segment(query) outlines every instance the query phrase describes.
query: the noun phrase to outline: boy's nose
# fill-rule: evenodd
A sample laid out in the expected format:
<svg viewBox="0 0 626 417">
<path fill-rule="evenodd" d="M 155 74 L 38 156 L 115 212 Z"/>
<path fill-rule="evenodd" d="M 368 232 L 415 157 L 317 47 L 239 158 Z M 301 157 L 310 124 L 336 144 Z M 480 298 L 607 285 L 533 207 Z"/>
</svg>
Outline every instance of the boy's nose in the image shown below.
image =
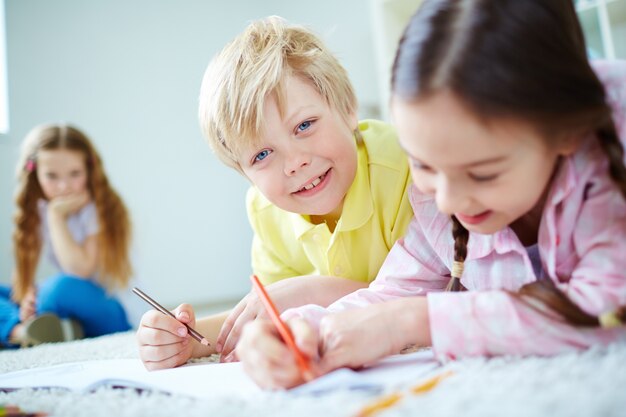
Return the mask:
<svg viewBox="0 0 626 417">
<path fill-rule="evenodd" d="M 292 176 L 296 174 L 300 169 L 310 164 L 310 159 L 307 155 L 303 154 L 297 154 L 299 155 L 294 155 L 286 160 L 284 171 L 286 176 Z"/>
</svg>

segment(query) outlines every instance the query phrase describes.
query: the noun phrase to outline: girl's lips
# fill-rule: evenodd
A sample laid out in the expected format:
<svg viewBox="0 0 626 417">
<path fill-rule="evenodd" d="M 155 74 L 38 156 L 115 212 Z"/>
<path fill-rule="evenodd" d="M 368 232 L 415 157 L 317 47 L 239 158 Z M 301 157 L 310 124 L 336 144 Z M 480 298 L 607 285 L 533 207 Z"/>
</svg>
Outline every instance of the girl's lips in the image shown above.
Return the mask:
<svg viewBox="0 0 626 417">
<path fill-rule="evenodd" d="M 474 225 L 479 224 L 486 220 L 491 214 L 492 212 L 491 210 L 487 210 L 487 211 L 471 216 L 458 213 L 455 214 L 458 220 L 464 223 Z"/>
</svg>

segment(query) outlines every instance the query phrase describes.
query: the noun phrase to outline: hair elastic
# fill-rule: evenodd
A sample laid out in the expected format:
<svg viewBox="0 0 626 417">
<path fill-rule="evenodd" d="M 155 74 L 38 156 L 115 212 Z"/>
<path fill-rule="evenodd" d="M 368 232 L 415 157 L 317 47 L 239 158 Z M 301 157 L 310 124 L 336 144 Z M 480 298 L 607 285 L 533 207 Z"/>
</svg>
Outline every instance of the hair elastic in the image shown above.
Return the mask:
<svg viewBox="0 0 626 417">
<path fill-rule="evenodd" d="M 452 266 L 451 277 L 460 279 L 463 273 L 464 267 L 464 262 L 454 261 Z"/>
<path fill-rule="evenodd" d="M 26 161 L 25 168 L 28 172 L 32 172 L 35 170 L 36 164 L 34 160 L 33 159 L 29 159 Z"/>
<path fill-rule="evenodd" d="M 611 312 L 606 312 L 600 315 L 598 319 L 600 324 L 602 328 L 612 328 L 622 326 L 623 324 L 618 316 L 615 311 Z"/>
</svg>

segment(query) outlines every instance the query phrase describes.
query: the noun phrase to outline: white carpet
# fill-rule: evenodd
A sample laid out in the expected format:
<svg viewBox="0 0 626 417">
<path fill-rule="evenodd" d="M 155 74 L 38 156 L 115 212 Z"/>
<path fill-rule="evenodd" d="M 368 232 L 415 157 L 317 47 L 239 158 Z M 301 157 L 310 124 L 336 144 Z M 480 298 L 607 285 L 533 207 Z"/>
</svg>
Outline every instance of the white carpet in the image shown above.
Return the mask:
<svg viewBox="0 0 626 417">
<path fill-rule="evenodd" d="M 508 358 L 463 360 L 446 365 L 456 373 L 427 395 L 407 397 L 395 406 L 378 415 L 382 417 L 414 415 L 467 417 L 564 416 L 626 416 L 626 344 L 617 344 L 606 348 L 597 348 L 586 352 L 567 354 L 552 358 Z M 360 393 L 341 391 L 331 395 L 294 397 L 282 392 L 266 393 L 247 399 L 219 397 L 209 400 L 199 400 L 183 396 L 105 388 L 92 393 L 82 394 L 58 390 L 23 390 L 0 394 L 0 404 L 15 404 L 27 411 L 46 411 L 51 416 L 67 417 L 80 416 L 148 416 L 152 417 L 182 415 L 191 417 L 200 416 L 321 416 L 325 417 L 352 416 L 364 405 L 376 398 Z M 93 359 L 122 358 L 137 358 L 137 352 L 133 333 L 124 333 L 89 340 L 47 345 L 16 351 L 0 351 L 0 373 L 40 366 Z M 207 381 L 208 386 L 221 381 Z"/>
</svg>

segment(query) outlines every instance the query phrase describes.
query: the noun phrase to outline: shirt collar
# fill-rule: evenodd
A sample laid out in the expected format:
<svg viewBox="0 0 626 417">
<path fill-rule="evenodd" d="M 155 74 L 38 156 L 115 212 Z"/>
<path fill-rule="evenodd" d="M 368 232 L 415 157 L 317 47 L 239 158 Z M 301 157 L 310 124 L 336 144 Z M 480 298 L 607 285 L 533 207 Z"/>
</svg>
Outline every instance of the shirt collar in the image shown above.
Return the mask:
<svg viewBox="0 0 626 417">
<path fill-rule="evenodd" d="M 560 165 L 552 183 L 552 189 L 546 202 L 547 208 L 550 206 L 553 207 L 557 205 L 565 199 L 572 191 L 575 188 L 578 181 L 578 177 L 572 157 L 565 157 L 560 161 Z"/>
<path fill-rule="evenodd" d="M 348 231 L 357 229 L 367 222 L 371 217 L 373 213 L 373 204 L 371 194 L 369 172 L 369 161 L 366 148 L 362 141 L 357 141 L 357 165 L 355 178 L 345 197 L 343 205 L 342 214 L 336 228 L 339 231 Z"/>
</svg>

